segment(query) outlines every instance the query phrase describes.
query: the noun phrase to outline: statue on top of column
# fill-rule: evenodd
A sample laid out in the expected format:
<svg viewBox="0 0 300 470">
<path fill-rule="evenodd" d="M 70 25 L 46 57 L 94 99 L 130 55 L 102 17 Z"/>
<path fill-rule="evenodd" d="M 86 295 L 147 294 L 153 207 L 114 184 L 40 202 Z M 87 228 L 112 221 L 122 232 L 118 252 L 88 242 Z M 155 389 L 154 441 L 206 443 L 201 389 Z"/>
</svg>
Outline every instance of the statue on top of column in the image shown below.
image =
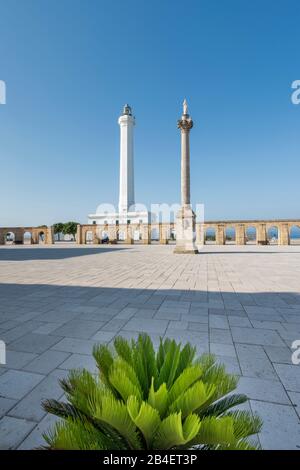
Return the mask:
<svg viewBox="0 0 300 470">
<path fill-rule="evenodd" d="M 183 104 L 183 113 L 184 115 L 188 115 L 188 107 L 186 99 L 184 99 Z"/>
<path fill-rule="evenodd" d="M 188 111 L 188 107 L 186 99 L 184 99 L 183 104 L 183 113 L 180 120 L 177 121 L 177 127 L 183 130 L 190 130 L 193 126 L 193 122 L 191 117 L 189 116 Z"/>
</svg>

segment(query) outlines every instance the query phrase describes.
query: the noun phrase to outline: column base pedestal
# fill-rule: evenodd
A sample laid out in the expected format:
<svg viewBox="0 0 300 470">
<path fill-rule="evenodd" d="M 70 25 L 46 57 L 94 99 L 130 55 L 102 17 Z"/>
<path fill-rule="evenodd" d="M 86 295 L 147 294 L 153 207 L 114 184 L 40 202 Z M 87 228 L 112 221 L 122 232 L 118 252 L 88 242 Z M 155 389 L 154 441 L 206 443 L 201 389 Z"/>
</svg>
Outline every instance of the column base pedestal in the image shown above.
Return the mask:
<svg viewBox="0 0 300 470">
<path fill-rule="evenodd" d="M 198 254 L 199 252 L 197 248 L 193 249 L 190 249 L 182 247 L 176 247 L 173 252 L 175 254 Z"/>
<path fill-rule="evenodd" d="M 183 206 L 179 211 L 176 218 L 176 246 L 174 250 L 174 254 L 197 254 L 198 250 L 195 243 L 196 236 L 195 229 L 195 225 L 196 217 L 190 206 Z"/>
</svg>

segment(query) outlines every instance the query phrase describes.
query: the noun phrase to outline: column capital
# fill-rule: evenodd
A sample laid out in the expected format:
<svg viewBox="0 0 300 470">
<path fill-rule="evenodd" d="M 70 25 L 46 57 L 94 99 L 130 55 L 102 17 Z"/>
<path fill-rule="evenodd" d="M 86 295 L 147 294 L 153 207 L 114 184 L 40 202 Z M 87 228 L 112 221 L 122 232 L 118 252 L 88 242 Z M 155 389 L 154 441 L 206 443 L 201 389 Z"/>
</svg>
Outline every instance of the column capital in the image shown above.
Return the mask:
<svg viewBox="0 0 300 470">
<path fill-rule="evenodd" d="M 193 126 L 193 122 L 191 118 L 187 115 L 183 115 L 181 119 L 177 121 L 177 127 L 183 131 L 188 132 Z"/>
</svg>

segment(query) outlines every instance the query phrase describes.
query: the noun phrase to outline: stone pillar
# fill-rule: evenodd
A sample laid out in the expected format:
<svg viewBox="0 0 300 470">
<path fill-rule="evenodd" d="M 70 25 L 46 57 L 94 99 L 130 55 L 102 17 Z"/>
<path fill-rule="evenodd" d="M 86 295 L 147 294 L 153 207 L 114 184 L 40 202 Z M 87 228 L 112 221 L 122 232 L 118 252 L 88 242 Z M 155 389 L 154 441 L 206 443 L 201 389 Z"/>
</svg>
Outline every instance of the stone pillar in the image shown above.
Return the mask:
<svg viewBox="0 0 300 470">
<path fill-rule="evenodd" d="M 278 228 L 279 230 L 279 237 L 278 244 L 281 245 L 288 245 L 290 244 L 290 240 L 289 227 L 287 223 L 282 223 L 284 224 L 280 224 Z"/>
<path fill-rule="evenodd" d="M 267 243 L 267 237 L 266 224 L 261 223 L 256 226 L 256 244 L 259 245 L 266 245 Z"/>
<path fill-rule="evenodd" d="M 82 242 L 82 234 L 81 225 L 79 224 L 77 225 L 76 240 L 76 244 L 81 244 Z"/>
<path fill-rule="evenodd" d="M 150 230 L 150 225 L 148 224 L 143 224 L 142 227 L 142 243 L 145 244 L 151 244 Z"/>
<path fill-rule="evenodd" d="M 38 244 L 38 233 L 35 229 L 35 231 L 32 231 L 32 244 Z"/>
<path fill-rule="evenodd" d="M 190 204 L 190 154 L 189 133 L 193 126 L 193 122 L 188 113 L 186 100 L 184 100 L 183 107 L 183 113 L 181 118 L 178 122 L 178 127 L 181 132 L 181 207 L 176 218 L 176 245 L 174 253 L 195 254 L 198 252 L 195 242 L 195 220 L 196 218 Z"/>
<path fill-rule="evenodd" d="M 159 226 L 159 243 L 162 244 L 168 244 L 168 241 L 166 231 L 166 226 L 164 224 L 160 223 Z"/>
<path fill-rule="evenodd" d="M 50 227 L 45 228 L 44 233 L 45 231 L 45 244 L 49 245 L 54 244 L 54 230 L 52 226 Z"/>
<path fill-rule="evenodd" d="M 92 244 L 97 245 L 98 245 L 100 241 L 99 237 L 97 233 L 98 230 L 98 232 L 100 231 L 100 227 L 95 226 L 97 225 L 92 225 L 91 229 L 92 233 L 93 241 L 92 239 Z"/>
<path fill-rule="evenodd" d="M 109 242 L 115 244 L 117 241 L 117 230 L 115 225 L 110 225 L 108 228 L 108 232 Z"/>
<path fill-rule="evenodd" d="M 245 227 L 244 224 L 240 224 L 236 226 L 236 245 L 245 245 L 246 243 L 245 231 Z"/>
<path fill-rule="evenodd" d="M 223 224 L 218 224 L 216 228 L 216 245 L 225 245 L 225 233 L 224 228 L 225 228 Z"/>
<path fill-rule="evenodd" d="M 204 245 L 204 224 L 202 223 L 197 223 L 196 226 L 196 244 L 201 246 Z"/>
<path fill-rule="evenodd" d="M 15 238 L 14 242 L 15 244 L 18 243 L 18 244 L 23 243 L 23 233 L 21 229 L 15 229 L 14 234 L 15 232 Z M 47 235 L 45 232 L 45 243 L 46 241 L 46 235 Z"/>
<path fill-rule="evenodd" d="M 138 241 L 136 240 L 135 239 L 135 230 L 136 232 L 139 228 L 137 224 L 130 224 L 130 231 L 132 239 L 132 244 L 134 244 Z"/>
<path fill-rule="evenodd" d="M 127 224 L 126 227 L 126 236 L 125 243 L 128 244 L 133 244 L 133 236 L 130 224 Z"/>
</svg>

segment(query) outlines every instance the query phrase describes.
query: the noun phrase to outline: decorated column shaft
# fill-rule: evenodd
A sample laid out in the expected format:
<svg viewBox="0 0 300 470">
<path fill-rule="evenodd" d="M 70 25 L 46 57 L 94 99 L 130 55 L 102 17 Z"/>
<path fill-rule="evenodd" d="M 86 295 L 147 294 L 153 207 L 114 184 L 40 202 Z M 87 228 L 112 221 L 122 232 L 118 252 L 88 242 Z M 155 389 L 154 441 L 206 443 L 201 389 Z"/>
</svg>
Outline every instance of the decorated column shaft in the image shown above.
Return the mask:
<svg viewBox="0 0 300 470">
<path fill-rule="evenodd" d="M 190 148 L 189 137 L 190 131 L 193 126 L 193 122 L 191 118 L 187 112 L 187 105 L 185 99 L 183 107 L 183 114 L 180 120 L 178 120 L 178 127 L 181 131 L 181 205 L 186 207 L 190 205 Z"/>
</svg>

